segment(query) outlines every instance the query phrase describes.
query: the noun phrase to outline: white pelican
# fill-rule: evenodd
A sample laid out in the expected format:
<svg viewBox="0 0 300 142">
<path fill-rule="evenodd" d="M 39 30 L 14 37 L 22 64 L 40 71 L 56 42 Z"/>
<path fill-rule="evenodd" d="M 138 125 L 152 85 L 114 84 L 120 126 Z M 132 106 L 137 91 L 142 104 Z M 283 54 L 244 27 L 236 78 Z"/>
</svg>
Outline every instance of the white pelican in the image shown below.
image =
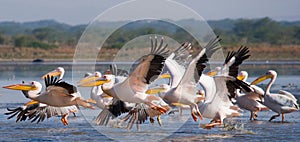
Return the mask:
<svg viewBox="0 0 300 142">
<path fill-rule="evenodd" d="M 37 124 L 45 119 L 45 117 L 49 118 L 53 116 L 58 116 L 56 115 L 62 116 L 61 120 L 64 125 L 68 125 L 68 121 L 67 118 L 69 114 L 69 112 L 71 112 L 76 116 L 75 114 L 78 110 L 76 106 L 75 105 L 62 107 L 57 107 L 46 105 L 46 104 L 35 101 L 30 101 L 22 106 L 14 109 L 8 108 L 7 109 L 9 112 L 6 113 L 6 115 L 12 115 L 7 118 L 10 119 L 17 115 L 17 117 L 16 122 L 20 121 L 18 120 L 25 121 L 28 117 L 30 121 L 32 119 L 31 123 L 37 120 Z M 59 76 L 59 79 L 62 79 L 64 75 L 65 71 L 63 67 L 59 67 L 54 70 L 44 75 L 43 75 L 42 79 L 49 75 L 52 76 Z M 23 93 L 26 97 L 26 92 L 23 91 Z"/>
<path fill-rule="evenodd" d="M 273 111 L 278 113 L 278 115 L 275 115 L 271 117 L 269 121 L 270 121 L 281 115 L 282 115 L 282 124 L 284 121 L 284 114 L 293 112 L 299 109 L 299 105 L 297 103 L 297 99 L 290 93 L 286 91 L 282 90 L 279 91 L 278 94 L 274 93 L 270 93 L 270 89 L 272 85 L 275 81 L 277 76 L 277 73 L 273 70 L 269 70 L 266 74 L 258 78 L 251 83 L 251 84 L 255 85 L 269 78 L 272 78 L 266 87 L 265 91 L 264 100 L 263 104 L 269 108 Z"/>
<path fill-rule="evenodd" d="M 165 63 L 169 70 L 172 79 L 171 88 L 166 92 L 165 93 L 161 92 L 160 91 L 159 96 L 166 100 L 168 103 L 175 104 L 179 104 L 188 105 L 190 108 L 192 117 L 196 122 L 197 120 L 197 115 L 202 121 L 202 116 L 198 108 L 197 104 L 199 100 L 198 96 L 196 95 L 197 91 L 197 90 L 196 86 L 204 68 L 206 67 L 206 63 L 213 53 L 218 50 L 220 46 L 218 48 L 218 42 L 221 40 L 217 37 L 209 42 L 195 58 L 191 61 L 186 70 L 182 72 L 181 66 L 178 66 L 178 62 L 177 64 L 175 60 L 171 60 L 173 59 L 169 57 Z M 166 89 L 166 85 L 161 86 Z M 148 91 L 151 92 L 151 90 Z M 196 68 L 196 73 L 195 71 Z"/>
<path fill-rule="evenodd" d="M 164 114 L 170 109 L 169 105 L 164 102 L 160 97 L 153 95 L 149 95 L 145 93 L 148 88 L 148 85 L 157 78 L 160 74 L 164 66 L 165 58 L 168 54 L 167 45 L 166 43 L 163 47 L 163 38 L 159 44 L 157 43 L 157 39 L 155 36 L 155 41 L 153 44 L 153 40 L 151 37 L 151 50 L 150 54 L 144 56 L 139 59 L 139 63 L 133 71 L 123 82 L 115 83 L 115 75 L 104 75 L 103 78 L 105 79 L 112 78 L 108 82 L 103 84 L 102 87 L 103 92 L 110 96 L 112 96 L 117 104 L 113 105 L 107 110 L 103 110 L 101 113 L 104 114 L 104 111 L 106 111 L 105 114 L 109 113 L 118 114 L 114 116 L 118 116 L 122 112 L 127 112 L 125 111 L 115 111 L 118 110 L 122 110 L 125 108 L 129 108 L 124 106 L 128 103 L 139 104 L 145 104 L 155 111 L 159 114 Z M 102 121 L 103 120 L 107 120 L 108 116 L 99 114 Z M 115 106 L 119 109 L 113 110 L 113 106 Z M 84 86 L 84 83 L 80 84 Z"/>
<path fill-rule="evenodd" d="M 205 75 L 201 75 L 199 82 L 205 90 L 205 98 L 204 102 L 199 104 L 200 111 L 204 117 L 213 119 L 210 124 L 202 125 L 203 128 L 209 129 L 217 125 L 221 125 L 223 123 L 223 119 L 227 117 L 240 116 L 239 111 L 238 113 L 239 108 L 233 105 L 229 99 L 228 92 L 235 92 L 237 88 L 242 88 L 248 91 L 252 91 L 247 84 L 237 79 L 235 74 L 238 69 L 238 67 L 243 61 L 249 57 L 247 49 L 241 47 L 237 52 L 232 51 L 228 53 L 223 66 L 220 71 L 219 75 L 212 77 Z M 214 76 L 217 73 L 213 73 Z"/>
<path fill-rule="evenodd" d="M 256 120 L 257 114 L 259 111 L 264 110 L 268 110 L 268 108 L 257 101 L 262 101 L 264 93 L 264 91 L 259 87 L 255 85 L 251 85 L 249 86 L 255 90 L 255 92 L 249 92 L 241 93 L 239 89 L 237 91 L 236 89 L 236 94 L 235 98 L 236 102 L 235 103 L 241 108 L 250 111 L 250 120 Z M 238 79 L 250 84 L 251 83 L 246 82 L 246 81 L 248 77 L 248 73 L 245 71 L 241 71 L 238 75 Z"/>
<path fill-rule="evenodd" d="M 144 103 L 148 105 L 152 108 L 161 112 L 164 113 L 168 111 L 166 106 L 169 106 L 165 102 L 159 101 L 160 99 L 159 97 L 152 95 L 148 95 L 144 92 L 148 89 L 148 84 L 149 84 L 156 79 L 163 69 L 165 58 L 169 51 L 166 50 L 167 44 L 163 47 L 163 39 L 158 46 L 156 37 L 154 45 L 153 46 L 153 41 L 151 38 L 151 53 L 142 57 L 139 63 L 132 73 L 127 77 L 125 81 L 115 84 L 111 81 L 110 85 L 112 86 L 103 85 L 102 90 L 107 94 L 113 97 L 129 103 Z"/>
<path fill-rule="evenodd" d="M 52 106 L 58 107 L 62 107 L 74 105 L 78 106 L 79 105 L 88 108 L 95 108 L 92 106 L 80 97 L 78 97 L 79 92 L 78 92 L 76 87 L 65 82 L 57 79 L 52 76 L 51 77 L 47 76 L 45 79 L 46 91 L 41 93 L 42 89 L 42 84 L 38 82 L 34 81 L 31 82 L 26 84 L 17 84 L 5 86 L 3 88 L 14 90 L 22 90 L 25 96 L 33 100 Z"/>
</svg>

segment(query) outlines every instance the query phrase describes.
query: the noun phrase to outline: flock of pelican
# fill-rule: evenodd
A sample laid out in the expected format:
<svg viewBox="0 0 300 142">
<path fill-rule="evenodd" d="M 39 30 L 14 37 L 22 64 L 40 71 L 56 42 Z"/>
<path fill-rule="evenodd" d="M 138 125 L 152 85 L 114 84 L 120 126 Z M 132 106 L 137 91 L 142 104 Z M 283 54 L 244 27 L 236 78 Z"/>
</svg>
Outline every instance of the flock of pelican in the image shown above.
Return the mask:
<svg viewBox="0 0 300 142">
<path fill-rule="evenodd" d="M 64 125 L 68 125 L 68 118 L 70 112 L 75 116 L 80 106 L 85 108 L 96 109 L 95 106 L 101 110 L 95 120 L 95 124 L 100 125 L 107 125 L 113 119 L 119 119 L 123 122 L 127 122 L 127 128 L 131 129 L 134 124 L 138 127 L 141 124 L 149 120 L 151 124 L 156 120 L 159 125 L 163 125 L 160 116 L 165 115 L 179 111 L 181 116 L 182 109 L 189 109 L 192 117 L 195 122 L 204 118 L 212 119 L 209 124 L 201 124 L 202 128 L 208 129 L 222 124 L 224 119 L 230 117 L 240 117 L 242 109 L 250 111 L 250 120 L 256 120 L 258 112 L 264 110 L 272 110 L 278 114 L 273 116 L 268 120 L 270 121 L 281 115 L 284 123 L 284 114 L 293 112 L 299 109 L 296 98 L 290 93 L 282 90 L 277 93 L 270 93 L 270 88 L 275 81 L 277 74 L 274 70 L 270 70 L 264 75 L 258 78 L 251 83 L 247 82 L 248 73 L 245 71 L 239 71 L 239 67 L 244 61 L 250 57 L 249 48 L 242 46 L 236 51 L 232 51 L 228 53 L 223 65 L 215 69 L 205 73 L 204 72 L 209 60 L 215 52 L 221 48 L 219 44 L 220 38 L 217 36 L 209 42 L 206 45 L 201 51 L 193 56 L 184 53 L 192 48 L 191 43 L 184 43 L 174 51 L 170 51 L 162 37 L 160 41 L 156 37 L 150 38 L 151 44 L 151 49 L 150 53 L 143 56 L 136 62 L 137 64 L 131 73 L 123 70 L 117 69 L 116 65 L 111 65 L 109 69 L 103 73 L 98 72 L 85 74 L 83 78 L 77 82 L 77 86 L 72 85 L 62 80 L 65 72 L 64 68 L 60 67 L 42 76 L 46 89 L 42 91 L 42 84 L 38 82 L 34 81 L 4 86 L 3 88 L 14 90 L 21 90 L 23 95 L 32 100 L 22 106 L 15 108 L 7 108 L 8 112 L 5 113 L 10 119 L 16 116 L 16 122 L 21 121 L 41 122 L 53 116 L 61 116 L 61 120 Z M 84 99 L 78 90 L 77 87 L 91 87 L 90 99 Z M 265 90 L 255 85 L 269 78 L 270 80 Z M 151 87 L 152 83 L 161 79 L 168 79 L 169 83 L 162 83 Z"/>
</svg>

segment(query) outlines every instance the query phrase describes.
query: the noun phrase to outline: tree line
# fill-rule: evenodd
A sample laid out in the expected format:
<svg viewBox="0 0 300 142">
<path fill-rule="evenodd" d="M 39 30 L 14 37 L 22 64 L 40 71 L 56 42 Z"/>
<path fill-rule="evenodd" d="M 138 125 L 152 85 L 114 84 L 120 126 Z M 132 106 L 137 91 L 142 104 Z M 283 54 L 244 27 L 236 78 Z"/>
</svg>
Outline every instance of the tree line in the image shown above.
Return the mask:
<svg viewBox="0 0 300 142">
<path fill-rule="evenodd" d="M 216 34 L 221 35 L 223 44 L 232 45 L 243 43 L 259 44 L 284 45 L 300 45 L 300 22 L 283 22 L 275 21 L 267 17 L 266 18 L 254 19 L 240 19 L 234 20 L 228 19 L 216 21 L 208 21 L 208 23 L 212 28 Z M 7 45 L 15 47 L 28 47 L 49 49 L 64 46 L 75 46 L 87 25 L 82 25 L 72 26 L 51 21 L 52 25 L 47 23 L 43 26 L 31 26 L 15 23 L 0 23 L 0 45 Z M 119 29 L 115 32 L 107 39 L 106 48 L 121 48 L 124 43 L 139 34 L 167 34 L 171 37 L 178 38 L 182 38 L 182 40 L 190 40 L 191 38 L 181 29 L 177 27 L 168 28 L 168 26 L 163 24 L 153 24 L 148 26 L 132 25 L 128 28 Z M 103 27 L 105 30 L 105 25 Z"/>
</svg>

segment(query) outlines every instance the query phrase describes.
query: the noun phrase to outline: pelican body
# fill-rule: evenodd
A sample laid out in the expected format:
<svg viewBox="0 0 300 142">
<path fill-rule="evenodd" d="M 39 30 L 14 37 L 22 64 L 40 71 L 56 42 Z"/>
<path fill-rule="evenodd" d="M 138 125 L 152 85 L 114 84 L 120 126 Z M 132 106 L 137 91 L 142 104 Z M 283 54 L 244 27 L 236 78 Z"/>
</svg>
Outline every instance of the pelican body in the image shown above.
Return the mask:
<svg viewBox="0 0 300 142">
<path fill-rule="evenodd" d="M 275 81 L 277 77 L 277 75 L 276 71 L 272 70 L 269 70 L 266 74 L 260 77 L 259 77 L 250 84 L 253 84 L 254 85 L 259 83 L 265 80 L 270 78 L 271 79 L 266 87 L 265 91 L 264 100 L 263 104 L 273 111 L 279 114 L 271 117 L 269 121 L 271 121 L 277 117 L 281 115 L 280 114 L 282 115 L 282 121 L 280 122 L 284 122 L 284 114 L 286 113 L 290 113 L 298 110 L 299 109 L 299 105 L 297 103 L 297 99 L 290 93 L 286 91 L 282 90 L 281 90 L 277 93 L 270 93 L 270 89 L 272 85 Z"/>
</svg>

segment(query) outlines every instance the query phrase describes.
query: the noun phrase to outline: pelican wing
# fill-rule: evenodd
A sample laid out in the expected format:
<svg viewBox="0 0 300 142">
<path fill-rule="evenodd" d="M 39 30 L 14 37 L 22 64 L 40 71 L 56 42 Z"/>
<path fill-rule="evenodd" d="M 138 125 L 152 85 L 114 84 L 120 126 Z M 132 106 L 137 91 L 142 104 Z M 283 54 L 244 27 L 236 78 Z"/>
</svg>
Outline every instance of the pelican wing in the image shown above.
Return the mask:
<svg viewBox="0 0 300 142">
<path fill-rule="evenodd" d="M 33 110 L 39 107 L 40 107 L 40 103 L 36 101 L 31 101 L 26 104 L 23 104 L 25 105 L 12 109 L 14 108 L 7 108 L 8 113 L 7 111 L 5 114 L 6 115 L 11 115 L 6 119 L 10 119 L 16 116 L 17 118 L 16 117 L 16 122 L 20 121 L 24 121 L 28 119 L 28 115 L 27 115 L 31 109 L 32 110 Z"/>
<path fill-rule="evenodd" d="M 226 82 L 230 80 L 232 81 L 236 80 L 236 79 L 230 76 L 218 76 L 214 77 L 216 88 L 216 95 L 212 101 L 215 101 L 216 98 L 222 102 L 215 102 L 218 104 L 223 104 L 227 106 L 232 105 L 232 104 L 228 97 L 227 96 L 227 91 L 228 93 Z"/>
<path fill-rule="evenodd" d="M 48 95 L 55 95 L 68 96 L 73 97 L 75 93 L 76 95 L 77 90 L 78 89 L 74 86 L 70 84 L 60 80 L 55 77 L 51 76 L 51 78 L 48 74 L 48 76 L 46 76 L 44 80 L 45 82 L 46 88 L 46 92 L 44 92 Z"/>
<path fill-rule="evenodd" d="M 184 75 L 181 80 L 179 85 L 184 85 L 187 83 L 191 82 L 194 84 L 198 82 L 202 73 L 202 72 L 206 66 L 206 65 L 204 64 L 208 62 L 208 58 L 210 58 L 214 52 L 218 50 L 220 47 L 218 43 L 220 40 L 218 36 L 217 37 L 210 41 L 202 50 L 190 63 Z M 196 85 L 193 85 L 189 87 L 192 87 L 194 90 L 196 87 Z M 195 72 L 195 67 L 197 70 L 197 72 Z"/>
<path fill-rule="evenodd" d="M 42 106 L 44 107 L 39 107 L 33 110 L 29 111 L 29 113 L 27 115 L 29 116 L 29 120 L 31 120 L 31 122 L 35 122 L 36 121 L 38 123 L 44 121 L 45 118 L 47 118 L 47 119 L 54 116 L 61 116 L 70 112 L 75 112 L 77 111 L 77 107 L 75 105 L 71 106 L 63 107 L 55 107 L 47 105 Z"/>
<path fill-rule="evenodd" d="M 279 94 L 285 95 L 294 100 L 297 101 L 297 100 L 294 95 L 291 94 L 291 93 L 284 90 L 279 90 Z"/>
<path fill-rule="evenodd" d="M 234 59 L 234 61 L 229 67 L 229 71 L 228 75 L 236 78 L 238 74 L 239 69 L 239 65 L 241 65 L 243 61 L 249 58 L 251 56 L 247 53 L 249 53 L 249 49 L 247 47 L 243 46 L 241 46 L 237 52 L 231 51 L 233 52 L 228 52 L 225 62 L 225 64 L 228 64 L 231 59 Z M 229 96 L 229 99 L 235 98 L 236 94 L 236 89 L 241 89 L 248 92 L 253 91 L 249 88 L 251 87 L 246 83 L 237 79 L 233 81 L 230 81 L 230 80 L 226 82 L 227 88 L 229 93 L 228 98 Z"/>
<path fill-rule="evenodd" d="M 165 62 L 165 66 L 167 67 L 169 72 L 171 76 L 171 88 L 176 87 L 180 81 L 183 76 L 185 71 L 185 67 L 179 64 L 175 59 L 176 58 L 180 57 L 180 55 L 185 49 L 189 49 L 191 46 L 191 44 L 189 43 L 183 43 L 180 47 L 175 50 L 166 60 Z"/>
<path fill-rule="evenodd" d="M 46 119 L 44 118 L 49 118 L 53 116 L 60 116 L 70 112 L 71 111 L 77 111 L 77 107 L 76 106 L 60 107 L 56 107 L 50 106 L 42 103 L 36 102 L 38 101 L 32 102 L 32 101 L 20 107 L 14 109 L 8 108 L 6 109 L 10 112 L 6 112 L 5 115 L 11 115 L 6 119 L 10 119 L 16 116 L 16 122 L 21 121 L 29 120 L 33 123 L 34 122 L 38 123 L 43 121 Z"/>
<path fill-rule="evenodd" d="M 96 123 L 99 125 L 107 125 L 110 119 L 113 119 L 119 116 L 124 113 L 128 112 L 133 108 L 130 106 L 125 102 L 114 98 L 111 104 L 107 106 L 107 108 L 102 110 L 99 114 L 96 119 Z"/>
<path fill-rule="evenodd" d="M 141 103 L 139 104 L 138 104 L 132 109 L 130 111 L 127 115 L 122 118 L 123 121 L 128 121 L 127 128 L 127 129 L 131 129 L 134 124 L 136 124 L 137 129 L 139 128 L 139 124 L 140 124 L 144 123 L 150 116 L 150 118 L 161 115 L 162 113 L 149 107 L 148 105 Z"/>
<path fill-rule="evenodd" d="M 277 94 L 272 94 L 272 96 L 271 94 L 269 98 L 268 96 L 268 100 L 273 103 L 281 106 L 295 107 L 298 108 L 298 106 L 296 102 L 292 99 L 289 97 L 285 95 Z"/>
<path fill-rule="evenodd" d="M 157 43 L 157 39 L 155 37 L 155 42 L 153 46 L 153 41 L 151 38 L 151 43 L 152 47 L 151 49 L 151 53 L 142 57 L 141 60 L 137 66 L 129 76 L 124 82 L 129 81 L 130 84 L 133 84 L 132 89 L 139 92 L 144 92 L 147 88 L 147 84 L 149 84 L 155 80 L 159 76 L 162 71 L 166 57 L 169 51 L 166 49 L 167 45 L 163 46 L 163 40 L 162 38 L 158 47 Z"/>
<path fill-rule="evenodd" d="M 239 65 L 241 65 L 243 61 L 249 58 L 251 56 L 247 53 L 249 53 L 249 49 L 245 46 L 241 46 L 237 52 L 235 52 L 235 60 L 233 64 L 229 67 L 229 75 L 235 77 L 237 77 L 239 69 Z"/>
</svg>

